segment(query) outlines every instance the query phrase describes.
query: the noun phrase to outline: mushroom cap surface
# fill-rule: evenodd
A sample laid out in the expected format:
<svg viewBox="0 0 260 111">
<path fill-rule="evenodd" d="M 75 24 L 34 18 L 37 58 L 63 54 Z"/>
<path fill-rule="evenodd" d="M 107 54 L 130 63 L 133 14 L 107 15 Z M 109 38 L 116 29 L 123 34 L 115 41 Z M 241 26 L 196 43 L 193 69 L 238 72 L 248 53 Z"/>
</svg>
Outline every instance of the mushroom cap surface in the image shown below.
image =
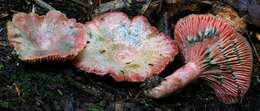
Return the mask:
<svg viewBox="0 0 260 111">
<path fill-rule="evenodd" d="M 65 15 L 58 11 L 49 11 L 46 15 L 40 16 L 34 13 L 28 13 L 30 14 L 22 13 L 18 13 L 13 16 L 12 21 L 7 22 L 8 34 L 8 39 L 9 43 L 15 50 L 19 58 L 24 61 L 31 62 L 43 61 L 58 60 L 64 60 L 72 58 L 78 54 L 86 45 L 86 39 L 84 36 L 84 24 L 76 23 L 76 19 L 68 19 Z"/>
<path fill-rule="evenodd" d="M 86 72 L 93 73 L 103 76 L 108 74 L 117 81 L 125 81 L 138 82 L 143 81 L 148 78 L 154 75 L 158 75 L 166 66 L 170 62 L 174 59 L 175 55 L 178 53 L 178 49 L 173 40 L 169 37 L 162 33 L 159 33 L 156 28 L 151 26 L 148 21 L 144 16 L 137 16 L 131 19 L 123 13 L 119 12 L 111 12 L 96 17 L 91 21 L 85 24 L 86 29 L 86 33 L 85 37 L 88 38 L 87 45 L 88 47 L 74 60 L 75 66 L 82 70 Z"/>
</svg>

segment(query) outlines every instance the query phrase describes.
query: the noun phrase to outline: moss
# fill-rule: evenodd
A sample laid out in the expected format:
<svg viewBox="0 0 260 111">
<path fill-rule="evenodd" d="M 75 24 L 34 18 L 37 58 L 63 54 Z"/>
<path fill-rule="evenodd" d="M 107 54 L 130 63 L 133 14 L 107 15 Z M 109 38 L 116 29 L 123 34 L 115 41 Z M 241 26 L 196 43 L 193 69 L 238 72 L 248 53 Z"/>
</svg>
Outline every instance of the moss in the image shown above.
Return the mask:
<svg viewBox="0 0 260 111">
<path fill-rule="evenodd" d="M 48 97 L 57 98 L 61 96 L 57 91 L 56 89 L 62 89 L 65 87 L 67 87 L 67 79 L 64 78 L 58 75 L 54 76 L 50 76 L 46 74 L 42 73 L 20 72 L 22 73 L 14 74 L 11 76 L 11 80 L 15 82 L 20 89 L 21 91 L 21 95 L 22 97 L 26 97 L 31 96 L 37 93 L 38 94 L 44 97 Z"/>
<path fill-rule="evenodd" d="M 0 100 L 0 108 L 11 109 L 15 109 L 13 108 L 17 107 L 17 103 L 16 100 Z"/>
<path fill-rule="evenodd" d="M 1 72 L 4 68 L 4 65 L 0 64 L 0 70 Z"/>
<path fill-rule="evenodd" d="M 95 106 L 91 106 L 88 110 L 89 111 L 103 111 L 103 108 L 102 107 L 98 105 L 93 105 Z"/>
</svg>

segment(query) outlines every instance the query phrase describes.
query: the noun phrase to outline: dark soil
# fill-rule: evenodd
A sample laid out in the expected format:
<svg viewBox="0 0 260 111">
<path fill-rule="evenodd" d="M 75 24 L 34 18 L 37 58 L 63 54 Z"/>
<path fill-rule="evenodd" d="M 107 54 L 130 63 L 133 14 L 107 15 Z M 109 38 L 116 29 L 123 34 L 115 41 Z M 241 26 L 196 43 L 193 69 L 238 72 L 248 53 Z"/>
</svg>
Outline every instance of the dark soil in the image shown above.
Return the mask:
<svg viewBox="0 0 260 111">
<path fill-rule="evenodd" d="M 0 0 L 0 107 L 1 111 L 63 111 L 61 110 L 70 111 L 128 111 L 168 111 L 172 110 L 181 111 L 236 111 L 240 110 L 245 111 L 253 111 L 260 110 L 260 65 L 255 58 L 255 60 L 251 86 L 248 92 L 239 103 L 231 105 L 224 104 L 218 101 L 214 94 L 214 91 L 205 84 L 204 81 L 198 80 L 181 91 L 169 97 L 158 100 L 155 100 L 144 97 L 142 85 L 138 83 L 116 82 L 108 76 L 100 77 L 93 74 L 88 74 L 78 71 L 71 63 L 67 62 L 46 63 L 28 64 L 21 61 L 17 58 L 14 52 L 8 45 L 6 31 L 6 22 L 11 19 L 13 14 L 19 12 L 31 12 L 33 5 L 35 5 L 36 13 L 40 14 L 44 14 L 49 11 L 39 6 L 32 0 Z M 98 6 L 97 0 L 83 0 L 84 5 L 74 1 L 81 1 L 79 0 L 44 0 L 50 5 L 66 14 L 69 17 L 77 19 L 80 22 L 85 22 L 92 19 L 91 18 L 94 14 L 93 10 Z M 152 24 L 156 26 L 163 31 L 167 32 L 171 31 L 167 28 L 173 25 L 168 25 L 161 21 L 165 11 L 172 9 L 172 12 L 167 14 L 169 21 L 174 24 L 180 18 L 191 13 L 204 13 L 212 7 L 205 5 L 198 5 L 195 10 L 188 10 L 184 6 L 177 10 L 176 9 L 168 8 L 168 5 L 163 2 L 163 7 L 161 10 L 146 14 Z M 259 53 L 260 51 L 260 43 L 253 34 L 260 29 L 252 25 L 249 25 L 248 32 L 244 36 L 252 38 Z M 162 77 L 172 72 L 181 65 L 177 57 L 175 62 L 170 64 L 163 73 Z M 132 5 L 134 6 L 127 9 L 120 9 L 125 12 L 126 12 L 130 15 L 138 15 L 138 5 Z M 89 4 L 89 1 L 92 1 L 93 4 Z M 149 11 L 154 9 L 149 7 Z"/>
</svg>

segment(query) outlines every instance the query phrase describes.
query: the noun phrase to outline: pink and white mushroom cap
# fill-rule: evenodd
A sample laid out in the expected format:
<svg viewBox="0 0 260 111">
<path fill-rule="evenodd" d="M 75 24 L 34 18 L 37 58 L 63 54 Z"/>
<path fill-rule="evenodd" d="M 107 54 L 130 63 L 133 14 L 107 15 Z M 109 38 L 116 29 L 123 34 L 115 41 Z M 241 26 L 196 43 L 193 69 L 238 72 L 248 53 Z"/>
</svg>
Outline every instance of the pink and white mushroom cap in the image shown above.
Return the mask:
<svg viewBox="0 0 260 111">
<path fill-rule="evenodd" d="M 87 44 L 87 48 L 76 58 L 74 62 L 77 67 L 82 70 L 91 73 L 95 73 L 102 76 L 108 74 L 109 74 L 117 81 L 125 81 L 138 82 L 143 81 L 148 78 L 154 75 L 158 75 L 167 65 L 167 64 L 173 60 L 175 56 L 178 52 L 178 49 L 173 40 L 169 37 L 162 33 L 159 33 L 156 28 L 151 26 L 146 18 L 142 16 L 137 16 L 130 20 L 127 15 L 123 13 L 119 12 L 111 12 L 96 17 L 91 21 L 85 24 L 86 29 L 86 33 L 85 37 L 88 38 Z"/>
<path fill-rule="evenodd" d="M 14 48 L 18 55 L 20 59 L 25 61 L 30 62 L 49 60 L 62 60 L 69 59 L 77 55 L 86 45 L 86 39 L 84 36 L 84 25 L 77 23 L 75 19 L 68 19 L 65 15 L 58 11 L 49 11 L 46 15 L 40 16 L 34 13 L 28 13 L 30 14 L 22 13 L 18 13 L 13 16 L 12 21 L 7 23 L 8 33 L 8 38 L 10 45 Z"/>
</svg>

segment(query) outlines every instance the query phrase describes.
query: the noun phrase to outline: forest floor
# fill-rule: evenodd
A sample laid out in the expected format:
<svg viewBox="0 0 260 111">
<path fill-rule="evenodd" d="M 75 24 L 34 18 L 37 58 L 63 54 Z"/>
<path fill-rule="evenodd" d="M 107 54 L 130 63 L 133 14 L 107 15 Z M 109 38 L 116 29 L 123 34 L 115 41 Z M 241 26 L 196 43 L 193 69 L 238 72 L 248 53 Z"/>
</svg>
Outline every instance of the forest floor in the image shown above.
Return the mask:
<svg viewBox="0 0 260 111">
<path fill-rule="evenodd" d="M 209 87 L 201 80 L 196 81 L 178 93 L 163 99 L 156 100 L 147 98 L 142 94 L 143 90 L 140 83 L 116 82 L 108 76 L 100 77 L 93 74 L 87 74 L 77 70 L 70 62 L 43 63 L 31 64 L 25 63 L 19 60 L 12 49 L 8 46 L 7 37 L 6 23 L 11 20 L 13 14 L 19 12 L 31 12 L 33 6 L 35 5 L 36 13 L 41 14 L 45 14 L 48 10 L 45 9 L 32 2 L 34 0 L 0 0 L 0 39 L 1 43 L 0 50 L 0 107 L 1 111 L 77 111 L 162 111 L 168 111 L 172 110 L 181 111 L 236 111 L 240 110 L 245 111 L 253 111 L 260 110 L 260 65 L 255 58 L 254 63 L 254 70 L 252 76 L 252 81 L 250 89 L 239 103 L 231 105 L 224 104 L 217 100 L 212 89 Z M 81 0 L 44 0 L 49 4 L 66 14 L 69 18 L 74 18 L 83 23 L 91 19 L 93 11 L 96 7 L 98 3 L 92 1 L 92 4 L 88 4 L 89 2 L 77 2 Z M 174 67 L 179 67 L 180 65 L 178 60 L 176 60 L 167 67 L 162 76 L 169 74 L 174 71 Z M 158 16 L 162 12 L 158 12 L 148 17 L 153 26 L 157 24 L 153 18 Z M 254 35 L 252 35 L 253 43 L 260 53 L 260 44 Z M 254 32 L 260 29 L 253 26 L 249 26 L 248 31 Z M 175 22 L 184 15 L 178 14 L 182 16 L 175 16 L 171 22 Z M 191 12 L 178 12 L 186 15 Z M 135 12 L 131 13 L 128 12 L 129 15 L 135 15 Z"/>
</svg>

